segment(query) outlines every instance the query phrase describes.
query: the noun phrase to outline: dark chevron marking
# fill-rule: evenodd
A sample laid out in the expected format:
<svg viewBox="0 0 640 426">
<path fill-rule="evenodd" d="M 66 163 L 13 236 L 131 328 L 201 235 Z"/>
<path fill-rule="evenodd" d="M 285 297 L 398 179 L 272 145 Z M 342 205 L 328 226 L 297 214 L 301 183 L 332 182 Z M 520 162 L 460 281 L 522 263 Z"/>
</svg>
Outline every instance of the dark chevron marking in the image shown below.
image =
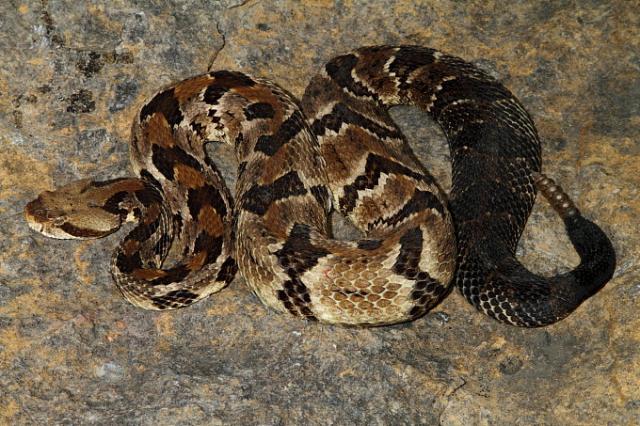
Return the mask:
<svg viewBox="0 0 640 426">
<path fill-rule="evenodd" d="M 123 252 L 118 252 L 116 259 L 116 265 L 118 269 L 121 273 L 129 274 L 142 266 L 142 262 L 140 252 L 138 251 L 127 257 Z"/>
<path fill-rule="evenodd" d="M 310 308 L 311 301 L 306 285 L 299 279 L 302 274 L 317 265 L 319 259 L 329 254 L 327 250 L 312 245 L 310 239 L 310 229 L 308 225 L 300 224 L 295 224 L 282 248 L 274 253 L 282 268 L 284 268 L 287 274 L 291 279 L 283 283 L 284 290 L 277 290 L 277 298 L 282 301 L 286 309 L 294 315 L 303 316 L 309 318 L 314 318 Z"/>
<path fill-rule="evenodd" d="M 310 227 L 305 224 L 295 224 L 282 248 L 274 253 L 280 264 L 291 278 L 297 277 L 313 267 L 317 264 L 319 259 L 329 254 L 327 250 L 312 245 L 310 239 Z"/>
<path fill-rule="evenodd" d="M 272 105 L 268 103 L 255 103 L 247 106 L 244 111 L 246 120 L 250 121 L 256 119 L 265 119 L 274 118 L 275 112 Z"/>
<path fill-rule="evenodd" d="M 212 236 L 202 231 L 198 236 L 195 243 L 194 250 L 195 253 L 199 253 L 206 252 L 207 256 L 204 264 L 210 264 L 215 262 L 222 251 L 223 240 L 223 236 Z"/>
<path fill-rule="evenodd" d="M 378 101 L 379 99 L 378 95 L 362 84 L 354 80 L 351 73 L 358 61 L 358 59 L 355 55 L 351 54 L 349 55 L 339 56 L 330 61 L 325 67 L 325 69 L 329 77 L 340 87 L 347 88 L 348 91 L 359 97 L 368 97 Z"/>
<path fill-rule="evenodd" d="M 145 183 L 153 187 L 156 191 L 161 192 L 162 192 L 162 187 L 158 180 L 146 170 L 142 170 L 140 173 L 140 177 L 145 181 Z"/>
<path fill-rule="evenodd" d="M 327 187 L 323 185 L 315 185 L 310 188 L 310 191 L 319 204 L 324 207 L 331 204 L 331 196 Z"/>
<path fill-rule="evenodd" d="M 387 158 L 379 156 L 375 154 L 369 154 L 365 168 L 364 173 L 356 178 L 352 184 L 344 186 L 344 195 L 339 201 L 340 208 L 343 213 L 351 212 L 355 207 L 358 197 L 358 192 L 367 189 L 371 189 L 376 186 L 382 173 L 408 176 L 417 181 L 423 181 L 433 185 L 434 182 L 431 176 L 422 174 L 414 171 L 401 164 Z M 444 206 L 439 208 L 444 211 Z"/>
<path fill-rule="evenodd" d="M 467 76 L 457 76 L 454 80 L 442 81 L 439 83 L 442 88 L 437 94 L 436 99 L 431 107 L 431 114 L 437 118 L 444 107 L 457 100 L 464 99 L 470 99 L 481 105 L 483 104 L 488 105 L 500 99 L 510 99 L 514 97 L 506 88 L 499 83 L 494 81 L 481 80 Z M 496 122 L 495 114 L 492 114 L 491 121 Z M 420 87 L 420 81 L 416 80 L 415 84 Z"/>
<path fill-rule="evenodd" d="M 162 192 L 154 187 L 152 183 L 145 182 L 145 187 L 135 192 L 136 198 L 147 208 L 154 204 L 163 204 L 163 197 Z"/>
<path fill-rule="evenodd" d="M 379 248 L 382 244 L 382 240 L 364 239 L 358 241 L 357 246 L 359 249 L 368 250 L 374 250 Z"/>
<path fill-rule="evenodd" d="M 208 104 L 212 106 L 216 105 L 220 99 L 224 94 L 228 92 L 229 88 L 215 83 L 213 83 L 206 88 L 203 97 L 203 101 Z M 209 111 L 210 117 L 216 111 L 214 110 Z"/>
<path fill-rule="evenodd" d="M 215 71 L 208 74 L 215 79 L 205 90 L 203 97 L 204 102 L 212 106 L 216 105 L 221 97 L 227 92 L 235 87 L 249 87 L 255 85 L 255 82 L 250 78 L 244 74 L 238 72 L 226 71 Z"/>
<path fill-rule="evenodd" d="M 323 117 L 314 121 L 312 125 L 312 132 L 319 137 L 325 135 L 327 129 L 338 133 L 343 124 L 354 125 L 362 128 L 372 133 L 381 139 L 403 139 L 403 135 L 395 128 L 390 129 L 382 126 L 363 115 L 351 109 L 344 103 L 337 103 L 329 114 L 324 115 Z"/>
<path fill-rule="evenodd" d="M 418 226 L 407 231 L 400 239 L 400 251 L 396 260 L 393 266 L 393 271 L 398 274 L 410 279 L 415 279 L 415 278 L 419 272 L 418 267 L 423 245 L 423 237 L 422 232 Z"/>
<path fill-rule="evenodd" d="M 192 271 L 188 266 L 184 264 L 180 264 L 172 268 L 163 270 L 167 274 L 162 277 L 156 278 L 150 281 L 150 284 L 154 286 L 161 285 L 165 285 L 177 282 L 183 281 Z"/>
<path fill-rule="evenodd" d="M 148 224 L 141 224 L 137 226 L 127 235 L 126 240 L 134 240 L 142 243 L 152 236 L 158 229 L 160 225 L 160 217 Z"/>
<path fill-rule="evenodd" d="M 301 316 L 310 319 L 315 319 L 311 310 L 309 307 L 311 304 L 311 299 L 306 286 L 297 278 L 285 281 L 283 284 L 283 289 L 276 292 L 276 296 L 290 313 L 296 316 Z"/>
<path fill-rule="evenodd" d="M 228 284 L 232 281 L 236 274 L 238 269 L 235 259 L 229 256 L 222 264 L 218 273 L 216 277 L 216 281 L 222 281 Z"/>
<path fill-rule="evenodd" d="M 227 88 L 240 87 L 249 87 L 253 86 L 257 83 L 247 75 L 240 72 L 234 71 L 221 70 L 219 71 L 214 71 L 208 74 L 215 79 L 214 84 L 219 86 L 223 86 Z"/>
<path fill-rule="evenodd" d="M 207 131 L 207 127 L 197 122 L 193 121 L 189 123 L 189 124 L 193 132 L 194 133 L 198 135 L 203 141 L 206 140 Z"/>
<path fill-rule="evenodd" d="M 397 274 L 401 275 L 410 280 L 415 280 L 414 288 L 409 296 L 414 300 L 416 305 L 410 310 L 409 316 L 414 319 L 424 314 L 436 303 L 442 298 L 449 289 L 448 288 L 429 276 L 427 272 L 420 270 L 419 263 L 422 252 L 423 244 L 423 234 L 419 227 L 408 230 L 400 239 L 400 251 L 393 266 L 393 271 Z"/>
<path fill-rule="evenodd" d="M 282 146 L 294 138 L 306 125 L 304 117 L 299 109 L 295 109 L 292 113 L 280 126 L 274 135 L 264 135 L 260 136 L 254 149 L 272 157 Z"/>
<path fill-rule="evenodd" d="M 152 147 L 152 161 L 156 168 L 169 180 L 174 181 L 174 166 L 177 164 L 181 164 L 186 165 L 202 173 L 202 166 L 195 158 L 177 146 L 174 146 L 170 148 L 164 148 L 155 144 Z"/>
<path fill-rule="evenodd" d="M 435 208 L 443 218 L 446 212 L 445 208 L 439 199 L 431 192 L 423 191 L 416 189 L 411 199 L 405 203 L 402 209 L 389 218 L 381 218 L 373 223 L 384 223 L 391 226 L 394 226 L 400 223 L 411 215 L 425 210 Z"/>
<path fill-rule="evenodd" d="M 224 217 L 227 213 L 227 208 L 223 198 L 219 189 L 206 183 L 203 187 L 188 189 L 188 197 L 187 201 L 190 213 L 193 219 L 197 220 L 199 213 L 203 206 L 208 205 L 212 206 L 220 216 Z"/>
<path fill-rule="evenodd" d="M 142 122 L 151 115 L 157 112 L 163 114 L 168 123 L 172 127 L 180 123 L 183 119 L 183 115 L 180 109 L 179 103 L 175 97 L 174 89 L 172 88 L 159 93 L 147 104 L 143 107 L 140 113 L 140 121 Z"/>
<path fill-rule="evenodd" d="M 421 67 L 427 65 L 432 64 L 434 60 L 433 53 L 436 52 L 432 49 L 415 46 L 407 46 L 401 48 L 394 54 L 395 58 L 388 68 L 390 73 L 394 73 L 399 80 L 399 90 L 406 91 L 410 86 L 406 81 L 412 72 Z"/>
<path fill-rule="evenodd" d="M 297 172 L 292 171 L 280 177 L 270 184 L 266 185 L 255 185 L 242 195 L 241 208 L 261 216 L 265 214 L 271 204 L 275 201 L 293 196 L 303 195 L 307 193 L 307 189 L 304 186 Z"/>
</svg>

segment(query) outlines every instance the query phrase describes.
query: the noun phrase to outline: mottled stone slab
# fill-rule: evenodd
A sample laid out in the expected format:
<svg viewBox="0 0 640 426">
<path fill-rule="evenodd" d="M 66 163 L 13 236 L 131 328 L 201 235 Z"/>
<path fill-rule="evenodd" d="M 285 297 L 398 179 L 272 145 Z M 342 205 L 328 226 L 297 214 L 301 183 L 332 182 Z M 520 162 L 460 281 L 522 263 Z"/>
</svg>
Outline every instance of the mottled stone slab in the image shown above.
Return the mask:
<svg viewBox="0 0 640 426">
<path fill-rule="evenodd" d="M 640 299 L 640 238 L 637 225 L 640 214 L 640 11 L 631 1 L 538 2 L 380 1 L 100 1 L 88 2 L 36 0 L 0 3 L 0 312 L 0 423 L 7 424 L 501 424 L 640 424 L 640 320 L 636 312 Z M 619 257 L 617 273 L 607 287 L 566 320 L 545 329 L 524 330 L 502 325 L 476 312 L 457 292 L 424 318 L 401 326 L 360 330 L 310 324 L 266 310 L 239 280 L 220 293 L 188 309 L 162 313 L 145 312 L 128 305 L 113 286 L 108 270 L 109 257 L 121 234 L 93 242 L 53 241 L 30 232 L 21 216 L 24 205 L 41 191 L 83 176 L 115 177 L 128 174 L 127 142 L 130 122 L 144 100 L 165 84 L 211 69 L 234 69 L 271 78 L 299 96 L 312 73 L 330 57 L 362 44 L 421 43 L 470 59 L 505 82 L 532 113 L 544 142 L 544 167 L 611 236 Z M 568 269 L 578 261 L 558 220 L 543 201 L 536 206 L 518 251 L 531 269 L 550 275 Z M 444 137 L 425 115 L 407 107 L 393 112 L 420 157 L 447 188 L 450 170 Z M 234 166 L 230 151 L 218 148 L 216 156 L 232 183 Z"/>
</svg>

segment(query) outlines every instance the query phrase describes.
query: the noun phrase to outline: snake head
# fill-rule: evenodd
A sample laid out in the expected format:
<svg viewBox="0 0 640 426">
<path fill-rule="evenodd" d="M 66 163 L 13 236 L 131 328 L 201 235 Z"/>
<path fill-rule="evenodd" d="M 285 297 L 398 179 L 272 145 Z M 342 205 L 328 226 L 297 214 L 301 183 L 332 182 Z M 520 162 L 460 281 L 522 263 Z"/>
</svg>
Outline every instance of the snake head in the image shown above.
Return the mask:
<svg viewBox="0 0 640 426">
<path fill-rule="evenodd" d="M 103 209 L 105 197 L 102 187 L 98 187 L 89 179 L 82 179 L 71 183 L 52 191 L 44 191 L 34 200 L 28 203 L 25 208 L 25 218 L 30 228 L 48 237 L 59 239 L 91 239 L 103 237 L 115 231 L 121 226 L 121 216 Z"/>
</svg>

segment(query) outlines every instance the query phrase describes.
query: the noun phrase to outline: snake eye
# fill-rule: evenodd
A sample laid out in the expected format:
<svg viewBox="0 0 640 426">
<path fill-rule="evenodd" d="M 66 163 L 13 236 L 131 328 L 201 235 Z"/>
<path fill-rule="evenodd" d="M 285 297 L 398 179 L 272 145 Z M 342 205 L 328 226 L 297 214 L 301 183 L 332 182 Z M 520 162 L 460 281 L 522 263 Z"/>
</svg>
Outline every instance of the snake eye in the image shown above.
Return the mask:
<svg viewBox="0 0 640 426">
<path fill-rule="evenodd" d="M 60 226 L 67 222 L 67 216 L 63 215 L 61 215 L 56 217 L 52 220 L 52 224 L 55 226 Z"/>
</svg>

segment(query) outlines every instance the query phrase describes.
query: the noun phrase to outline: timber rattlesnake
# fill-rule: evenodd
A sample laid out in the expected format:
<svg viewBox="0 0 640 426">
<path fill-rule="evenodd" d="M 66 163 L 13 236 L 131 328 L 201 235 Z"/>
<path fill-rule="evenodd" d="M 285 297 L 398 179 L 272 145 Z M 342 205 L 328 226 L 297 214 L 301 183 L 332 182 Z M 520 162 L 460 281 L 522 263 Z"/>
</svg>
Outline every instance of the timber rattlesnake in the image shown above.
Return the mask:
<svg viewBox="0 0 640 426">
<path fill-rule="evenodd" d="M 25 208 L 30 227 L 54 238 L 97 238 L 115 231 L 125 219 L 139 222 L 113 254 L 112 270 L 116 283 L 128 301 L 147 310 L 184 307 L 222 288 L 233 279 L 237 269 L 260 299 L 273 309 L 336 324 L 381 325 L 415 319 L 444 299 L 454 281 L 471 304 L 500 321 L 520 326 L 543 326 L 563 318 L 610 280 L 615 266 L 615 255 L 609 239 L 596 225 L 583 217 L 559 187 L 541 173 L 541 146 L 534 124 L 519 102 L 504 86 L 470 63 L 434 50 L 415 46 L 365 47 L 333 59 L 310 82 L 299 107 L 291 95 L 270 81 L 231 71 L 217 71 L 187 79 L 157 93 L 141 110 L 132 128 L 131 157 L 136 177 L 101 182 L 82 180 L 42 194 Z M 515 258 L 515 249 L 534 202 L 537 186 L 558 212 L 581 259 L 580 265 L 568 273 L 545 279 L 528 271 Z M 406 145 L 403 136 L 386 111 L 395 104 L 416 105 L 429 113 L 440 125 L 448 139 L 452 160 L 452 188 L 448 200 Z M 204 146 L 214 140 L 234 146 L 239 165 L 235 202 Z M 365 234 L 358 242 L 333 240 L 327 217 L 334 206 Z"/>
</svg>

